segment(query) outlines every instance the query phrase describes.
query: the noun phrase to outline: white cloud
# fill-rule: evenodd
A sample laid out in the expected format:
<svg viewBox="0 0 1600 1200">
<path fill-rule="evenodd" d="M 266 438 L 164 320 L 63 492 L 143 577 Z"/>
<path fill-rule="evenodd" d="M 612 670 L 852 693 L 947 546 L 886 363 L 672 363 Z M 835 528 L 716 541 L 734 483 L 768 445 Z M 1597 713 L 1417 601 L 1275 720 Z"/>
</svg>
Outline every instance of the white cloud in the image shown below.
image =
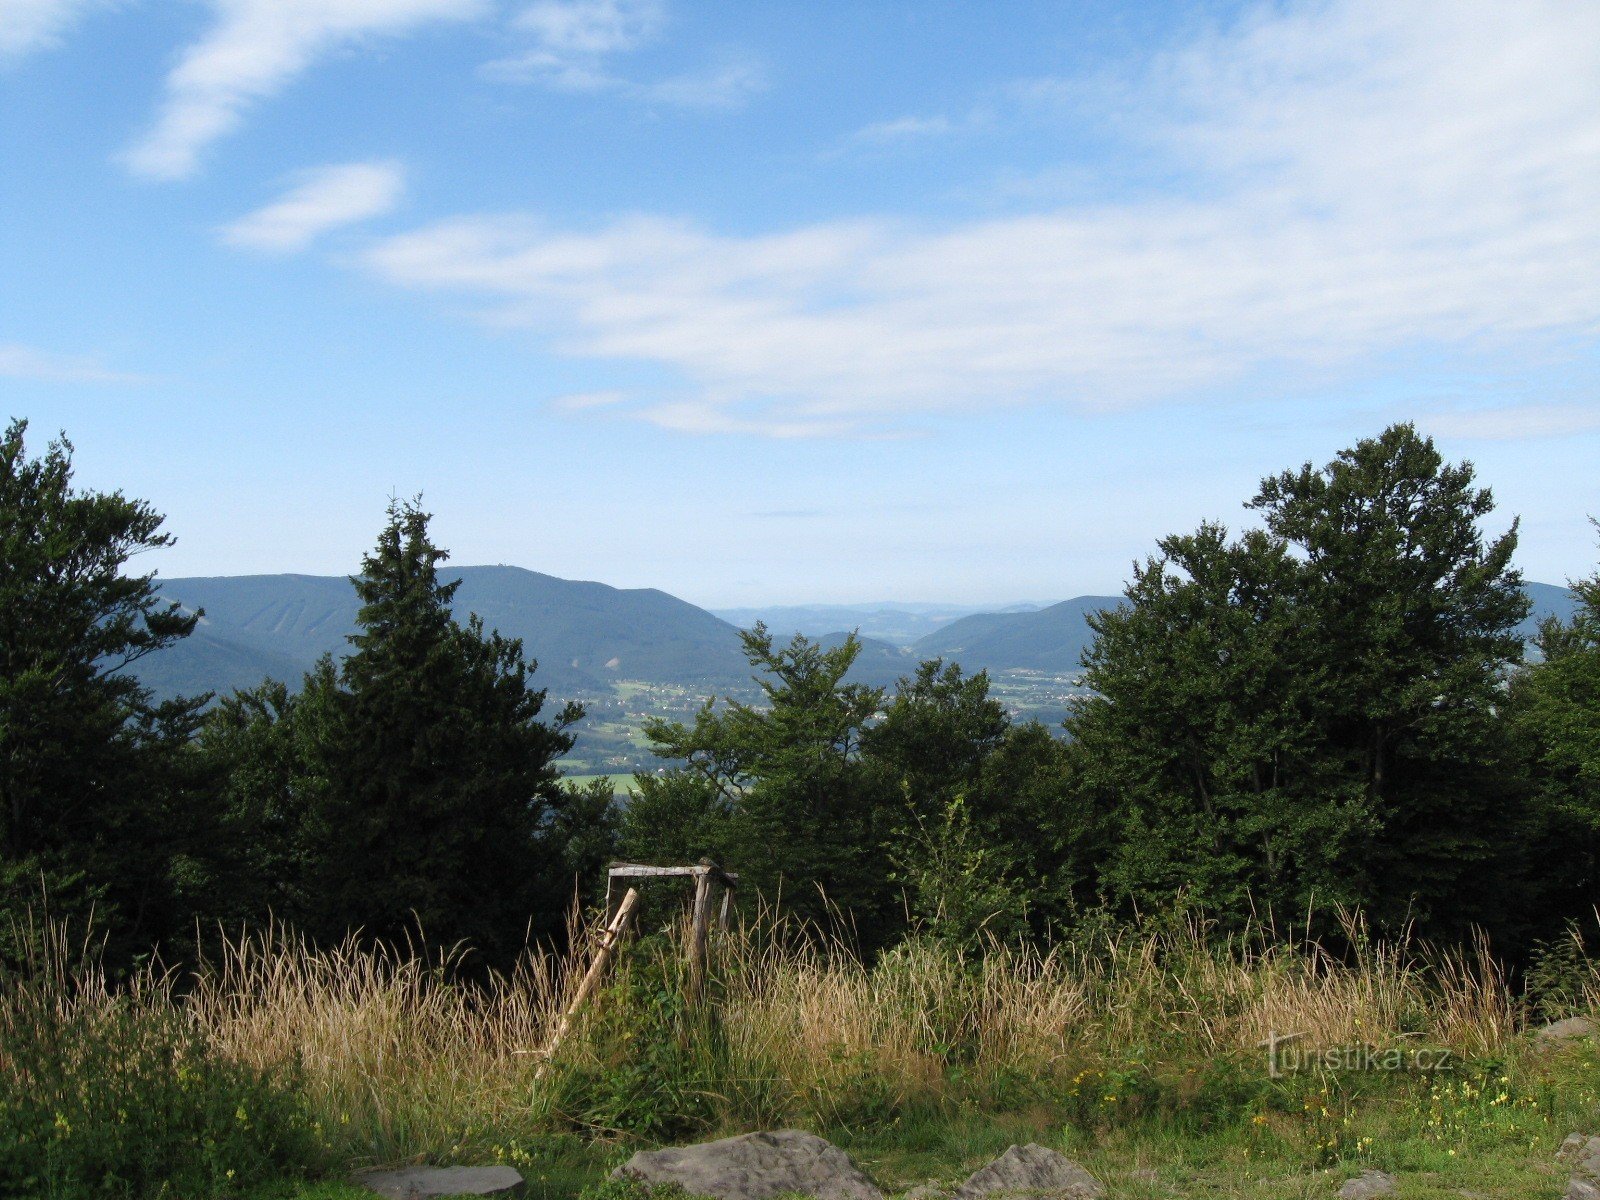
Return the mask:
<svg viewBox="0 0 1600 1200">
<path fill-rule="evenodd" d="M 957 129 L 957 123 L 945 116 L 938 115 L 930 117 L 908 116 L 873 123 L 859 129 L 852 135 L 854 140 L 872 143 L 883 143 L 947 135 Z"/>
<path fill-rule="evenodd" d="M 1506 408 L 1434 413 L 1418 419 L 1427 432 L 1442 437 L 1475 440 L 1510 441 L 1575 435 L 1600 429 L 1600 407 L 1575 404 L 1550 404 Z"/>
<path fill-rule="evenodd" d="M 735 108 L 766 87 L 766 74 L 759 64 L 750 59 L 735 59 L 703 70 L 676 75 L 650 83 L 624 83 L 618 90 L 647 100 L 680 108 L 697 109 Z"/>
<path fill-rule="evenodd" d="M 182 178 L 195 172 L 201 150 L 235 128 L 249 104 L 275 93 L 326 51 L 368 37 L 402 35 L 427 22 L 468 19 L 486 12 L 486 0 L 212 0 L 217 18 L 208 32 L 185 52 L 166 80 L 166 100 L 154 127 L 125 153 L 125 161 L 136 173 L 157 178 Z"/>
<path fill-rule="evenodd" d="M 534 35 L 539 49 L 555 58 L 594 57 L 635 48 L 654 36 L 664 22 L 665 10 L 660 0 L 541 0 L 523 10 L 514 22 L 516 27 Z"/>
<path fill-rule="evenodd" d="M 326 166 L 302 173 L 299 183 L 279 199 L 220 230 L 221 238 L 229 244 L 263 250 L 285 252 L 302 249 L 320 234 L 337 227 L 375 217 L 393 210 L 403 189 L 403 170 L 395 163 L 371 162 Z"/>
<path fill-rule="evenodd" d="M 48 383 L 133 384 L 145 382 L 142 376 L 110 370 L 91 359 L 62 355 L 15 343 L 0 343 L 0 377 Z"/>
<path fill-rule="evenodd" d="M 531 37 L 531 46 L 515 56 L 489 64 L 484 70 L 492 76 L 510 81 L 537 79 L 557 89 L 580 92 L 610 90 L 623 83 L 608 72 L 603 61 L 609 56 L 637 48 L 655 37 L 664 22 L 665 10 L 660 0 L 541 0 L 523 10 L 512 23 L 514 29 Z"/>
<path fill-rule="evenodd" d="M 51 48 L 59 44 L 63 35 L 93 6 L 104 4 L 107 0 L 0 0 L 0 63 L 39 50 Z"/>
<path fill-rule="evenodd" d="M 400 285 L 461 290 L 485 298 L 495 319 L 539 327 L 567 354 L 661 363 L 683 379 L 683 402 L 653 417 L 680 428 L 885 426 L 912 414 L 1038 400 L 1102 407 L 1203 392 L 1288 370 L 1330 373 L 1371 367 L 1389 355 L 1462 355 L 1595 340 L 1600 315 L 1600 7 L 1585 0 L 1341 0 L 1263 9 L 1240 26 L 1162 60 L 1105 100 L 1127 128 L 1129 96 L 1140 97 L 1138 155 L 1159 149 L 1178 184 L 1164 197 L 1054 207 L 1024 216 L 923 227 L 888 218 L 816 225 L 759 236 L 724 236 L 680 222 L 640 216 L 597 230 L 564 233 L 523 217 L 464 216 L 388 240 L 370 254 L 371 268 Z"/>
<path fill-rule="evenodd" d="M 530 38 L 531 46 L 515 55 L 485 65 L 484 74 L 506 82 L 538 82 L 557 90 L 582 93 L 607 93 L 683 108 L 725 108 L 737 106 L 766 85 L 760 65 L 746 58 L 728 58 L 705 69 L 644 83 L 615 73 L 607 60 L 643 47 L 658 37 L 666 22 L 666 9 L 661 0 L 540 0 L 523 10 L 512 23 L 514 29 Z"/>
<path fill-rule="evenodd" d="M 629 397 L 624 392 L 612 390 L 568 394 L 556 397 L 551 402 L 554 406 L 569 411 L 584 411 L 615 406 L 625 403 Z"/>
</svg>

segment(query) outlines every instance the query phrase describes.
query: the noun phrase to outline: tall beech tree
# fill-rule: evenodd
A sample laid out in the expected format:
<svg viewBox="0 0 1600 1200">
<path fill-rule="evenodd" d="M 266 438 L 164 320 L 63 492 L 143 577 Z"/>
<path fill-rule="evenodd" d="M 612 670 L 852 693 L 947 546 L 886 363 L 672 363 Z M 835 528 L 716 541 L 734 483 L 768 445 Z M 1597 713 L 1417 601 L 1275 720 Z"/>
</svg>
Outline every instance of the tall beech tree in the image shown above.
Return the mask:
<svg viewBox="0 0 1600 1200">
<path fill-rule="evenodd" d="M 1517 839 L 1528 851 L 1525 888 L 1538 894 L 1543 903 L 1533 930 L 1535 936 L 1548 936 L 1555 921 L 1565 916 L 1588 924 L 1600 891 L 1600 573 L 1570 584 L 1579 604 L 1569 620 L 1548 619 L 1541 625 L 1536 641 L 1539 659 L 1520 672 L 1512 688 L 1508 708 L 1517 746 L 1524 755 L 1535 817 Z"/>
<path fill-rule="evenodd" d="M 1471 464 L 1450 464 L 1410 425 L 1396 425 L 1317 469 L 1310 464 L 1265 480 L 1250 504 L 1266 526 L 1233 541 L 1218 524 L 1162 541 L 1159 553 L 1137 568 L 1124 605 L 1092 620 L 1098 639 L 1085 658 L 1094 694 L 1069 722 L 1089 783 L 1113 803 L 1121 830 L 1106 878 L 1112 892 L 1147 903 L 1184 892 L 1222 912 L 1248 913 L 1251 900 L 1293 913 L 1313 902 L 1361 902 L 1388 928 L 1413 920 L 1435 932 L 1461 932 L 1470 921 L 1504 922 L 1508 897 L 1482 888 L 1481 879 L 1521 814 L 1497 711 L 1508 669 L 1522 654 L 1515 627 L 1529 607 L 1511 563 L 1517 525 L 1487 541 L 1479 526 L 1494 508 L 1489 490 L 1475 488 Z"/>
</svg>

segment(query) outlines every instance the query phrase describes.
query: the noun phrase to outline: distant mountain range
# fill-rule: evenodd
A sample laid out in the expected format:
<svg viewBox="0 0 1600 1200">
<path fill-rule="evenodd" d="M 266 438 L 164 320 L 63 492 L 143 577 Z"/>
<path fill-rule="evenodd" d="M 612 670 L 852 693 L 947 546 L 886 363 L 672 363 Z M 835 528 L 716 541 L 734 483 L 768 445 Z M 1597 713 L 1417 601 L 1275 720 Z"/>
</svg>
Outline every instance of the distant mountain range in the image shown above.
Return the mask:
<svg viewBox="0 0 1600 1200">
<path fill-rule="evenodd" d="M 749 679 L 736 628 L 698 607 L 655 589 L 618 589 L 599 583 L 571 581 L 513 567 L 463 567 L 445 575 L 461 580 L 454 607 L 459 617 L 476 612 L 488 627 L 523 640 L 525 651 L 539 662 L 537 681 L 560 697 L 604 692 L 615 679 L 720 686 Z M 255 685 L 268 675 L 295 683 L 323 653 L 346 654 L 359 605 L 352 584 L 344 577 L 270 575 L 162 580 L 161 594 L 205 614 L 192 637 L 139 663 L 141 677 L 160 695 L 232 690 Z"/>
<path fill-rule="evenodd" d="M 716 616 L 740 628 L 751 628 L 760 620 L 776 635 L 784 637 L 797 633 L 813 638 L 853 629 L 861 635 L 894 645 L 907 646 L 963 617 L 980 614 L 1028 612 L 1045 607 L 1037 603 L 1021 603 L 1009 606 L 964 606 L 944 604 L 883 602 L 874 604 L 781 606 L 711 610 Z"/>
<path fill-rule="evenodd" d="M 782 640 L 799 631 L 832 646 L 858 628 L 863 645 L 852 678 L 872 685 L 890 685 L 930 657 L 960 663 L 968 672 L 1021 670 L 1070 675 L 1091 638 L 1085 615 L 1120 603 L 1120 597 L 1085 596 L 1046 606 L 1018 605 L 1004 612 L 977 612 L 958 606 L 885 604 L 724 610 L 719 616 L 656 589 L 619 589 L 598 583 L 566 580 L 510 566 L 461 567 L 446 575 L 462 581 L 454 603 L 457 614 L 477 613 L 488 627 L 523 640 L 526 652 L 539 661 L 538 682 L 560 698 L 606 694 L 615 680 L 629 680 L 726 692 L 747 687 L 752 673 L 741 652 L 738 626 L 729 617 L 752 624 L 762 618 Z M 272 677 L 295 684 L 320 655 L 346 653 L 359 602 L 346 577 L 268 575 L 162 580 L 161 594 L 205 615 L 192 637 L 139 663 L 140 676 L 160 696 L 234 691 Z M 1523 631 L 1530 637 L 1538 619 L 1548 615 L 1570 616 L 1576 601 L 1566 588 L 1530 582 L 1534 611 Z"/>
</svg>

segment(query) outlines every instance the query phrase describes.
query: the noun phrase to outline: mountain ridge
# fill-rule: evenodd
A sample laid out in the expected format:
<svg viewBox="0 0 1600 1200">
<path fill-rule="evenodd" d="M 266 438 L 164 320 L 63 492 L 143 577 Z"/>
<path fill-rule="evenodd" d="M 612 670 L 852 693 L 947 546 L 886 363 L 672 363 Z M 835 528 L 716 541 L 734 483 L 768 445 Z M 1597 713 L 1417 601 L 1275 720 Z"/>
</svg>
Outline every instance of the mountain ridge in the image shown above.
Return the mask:
<svg viewBox="0 0 1600 1200">
<path fill-rule="evenodd" d="M 461 619 L 475 612 L 488 628 L 523 641 L 525 653 L 538 662 L 537 683 L 562 697 L 608 694 L 619 680 L 724 692 L 748 688 L 752 673 L 740 646 L 738 626 L 658 588 L 623 589 L 595 581 L 568 580 L 519 567 L 486 565 L 440 570 L 442 580 L 461 580 L 454 606 Z M 193 636 L 141 661 L 135 669 L 158 696 L 232 691 L 274 676 L 294 686 L 322 654 L 343 654 L 360 606 L 348 577 L 286 574 L 186 577 L 158 581 L 160 594 L 204 615 Z M 1089 595 L 1018 611 L 967 612 L 908 642 L 879 637 L 856 626 L 863 647 L 850 679 L 875 686 L 891 686 L 927 658 L 958 662 L 968 673 L 1019 671 L 1062 676 L 1074 674 L 1092 636 L 1085 619 L 1090 612 L 1122 603 L 1122 597 Z M 1529 638 L 1542 615 L 1570 616 L 1576 601 L 1567 588 L 1534 582 L 1525 585 L 1536 610 L 1520 629 Z M 840 628 L 807 634 L 828 647 L 839 644 L 850 630 Z M 858 612 L 883 606 L 789 606 L 795 610 Z M 963 606 L 918 605 L 925 611 L 961 611 Z M 780 642 L 791 632 L 772 627 Z"/>
</svg>

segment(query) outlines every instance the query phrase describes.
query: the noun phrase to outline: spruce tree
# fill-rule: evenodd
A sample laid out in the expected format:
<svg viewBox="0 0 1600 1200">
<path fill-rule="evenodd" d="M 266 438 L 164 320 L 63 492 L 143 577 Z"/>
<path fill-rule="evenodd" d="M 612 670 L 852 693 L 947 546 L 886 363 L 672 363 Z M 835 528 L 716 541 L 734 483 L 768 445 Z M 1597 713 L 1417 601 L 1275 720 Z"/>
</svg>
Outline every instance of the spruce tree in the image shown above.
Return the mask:
<svg viewBox="0 0 1600 1200">
<path fill-rule="evenodd" d="M 387 524 L 354 583 L 362 603 L 326 745 L 325 784 L 309 816 L 313 888 L 325 937 L 358 928 L 371 937 L 390 940 L 418 935 L 439 946 L 465 941 L 501 963 L 516 953 L 528 933 L 556 930 L 573 886 L 560 845 L 558 811 L 569 797 L 560 789 L 556 760 L 574 744 L 568 728 L 583 712 L 570 703 L 549 723 L 539 720 L 547 695 L 530 684 L 535 664 L 524 659 L 521 642 L 486 632 L 476 615 L 458 625 L 450 610 L 457 583 L 440 581 L 438 566 L 448 555 L 428 537 L 429 516 L 415 501 L 391 503 Z"/>
<path fill-rule="evenodd" d="M 12 421 L 0 442 L 0 908 L 16 909 L 40 898 L 41 880 L 56 914 L 95 909 L 117 952 L 149 949 L 150 942 L 185 924 L 185 860 L 205 828 L 204 795 L 186 750 L 203 698 L 156 704 L 129 669 L 138 660 L 189 635 L 199 618 L 160 598 L 153 576 L 125 570 L 134 555 L 171 545 L 160 515 L 145 501 L 73 487 L 72 445 L 62 437 L 36 459 L 26 457 L 24 421 Z"/>
</svg>

